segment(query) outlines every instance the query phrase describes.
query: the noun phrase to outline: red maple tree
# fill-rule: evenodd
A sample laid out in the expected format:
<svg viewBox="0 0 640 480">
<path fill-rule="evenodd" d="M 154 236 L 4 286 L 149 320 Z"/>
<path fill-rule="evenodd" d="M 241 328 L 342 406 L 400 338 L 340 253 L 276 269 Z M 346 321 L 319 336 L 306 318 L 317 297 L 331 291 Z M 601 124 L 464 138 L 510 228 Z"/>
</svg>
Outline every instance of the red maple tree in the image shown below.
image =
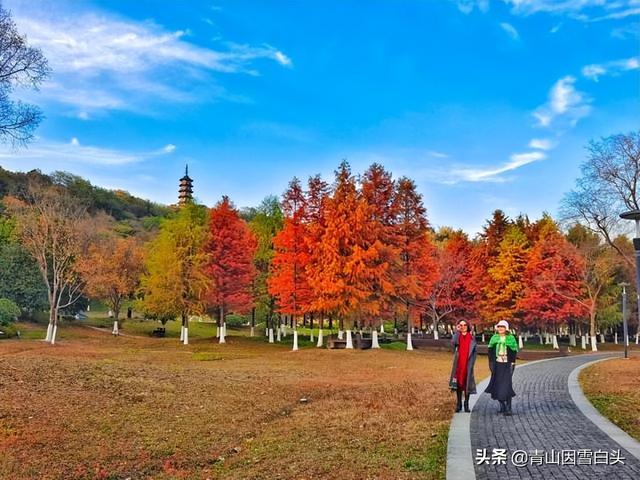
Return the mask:
<svg viewBox="0 0 640 480">
<path fill-rule="evenodd" d="M 224 196 L 218 204 L 210 210 L 209 227 L 209 236 L 204 248 L 205 252 L 209 257 L 204 271 L 212 280 L 212 286 L 206 296 L 209 306 L 218 309 L 220 313 L 219 322 L 224 322 L 225 315 L 230 312 L 245 313 L 251 309 L 252 303 L 252 283 L 256 274 L 253 258 L 257 245 L 256 238 L 247 225 L 240 217 L 228 197 Z"/>
</svg>

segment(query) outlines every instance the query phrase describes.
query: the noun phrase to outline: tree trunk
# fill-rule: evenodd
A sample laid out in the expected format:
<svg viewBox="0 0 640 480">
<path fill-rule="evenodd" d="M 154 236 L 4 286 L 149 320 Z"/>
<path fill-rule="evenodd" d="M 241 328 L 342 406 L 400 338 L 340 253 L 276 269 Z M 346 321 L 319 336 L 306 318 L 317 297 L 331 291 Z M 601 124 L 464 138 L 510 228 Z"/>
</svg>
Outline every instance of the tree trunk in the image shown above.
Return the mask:
<svg viewBox="0 0 640 480">
<path fill-rule="evenodd" d="M 294 329 L 293 336 L 293 346 L 292 351 L 298 351 L 298 334 L 297 329 Z"/>
<path fill-rule="evenodd" d="M 412 341 L 411 337 L 412 335 L 409 331 L 407 334 L 407 343 L 406 348 L 408 351 L 412 351 L 413 349 Z"/>
<path fill-rule="evenodd" d="M 346 341 L 346 349 L 353 349 L 352 334 L 351 330 L 347 330 L 346 332 L 347 336 Z"/>
<path fill-rule="evenodd" d="M 224 307 L 222 304 L 219 308 L 220 314 L 220 324 L 221 322 L 220 332 L 219 343 L 222 344 L 226 343 L 225 334 L 226 336 L 225 327 L 225 318 Z"/>
<path fill-rule="evenodd" d="M 323 346 L 323 332 L 322 328 L 319 329 L 318 338 L 317 345 L 316 345 L 318 348 Z"/>
<path fill-rule="evenodd" d="M 268 328 L 269 343 L 274 343 L 274 333 L 273 328 Z"/>
<path fill-rule="evenodd" d="M 378 349 L 380 348 L 378 340 L 378 333 L 376 329 L 373 329 L 372 332 L 372 344 L 371 348 L 374 349 Z"/>
</svg>

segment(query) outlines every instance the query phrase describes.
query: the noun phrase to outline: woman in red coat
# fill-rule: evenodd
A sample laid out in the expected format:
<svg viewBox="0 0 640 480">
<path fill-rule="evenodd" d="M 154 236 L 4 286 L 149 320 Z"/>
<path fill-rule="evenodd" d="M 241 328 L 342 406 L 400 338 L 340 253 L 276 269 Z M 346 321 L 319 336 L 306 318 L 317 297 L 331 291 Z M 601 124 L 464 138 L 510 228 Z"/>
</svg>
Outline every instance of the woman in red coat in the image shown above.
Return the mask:
<svg viewBox="0 0 640 480">
<path fill-rule="evenodd" d="M 476 358 L 476 349 L 477 345 L 474 336 L 471 332 L 471 327 L 467 321 L 462 320 L 456 325 L 457 332 L 452 339 L 452 346 L 454 350 L 454 356 L 452 370 L 449 385 L 451 389 L 457 393 L 456 413 L 462 411 L 462 395 L 464 391 L 464 406 L 465 412 L 470 412 L 469 405 L 469 395 L 477 393 L 474 374 L 473 370 Z"/>
</svg>

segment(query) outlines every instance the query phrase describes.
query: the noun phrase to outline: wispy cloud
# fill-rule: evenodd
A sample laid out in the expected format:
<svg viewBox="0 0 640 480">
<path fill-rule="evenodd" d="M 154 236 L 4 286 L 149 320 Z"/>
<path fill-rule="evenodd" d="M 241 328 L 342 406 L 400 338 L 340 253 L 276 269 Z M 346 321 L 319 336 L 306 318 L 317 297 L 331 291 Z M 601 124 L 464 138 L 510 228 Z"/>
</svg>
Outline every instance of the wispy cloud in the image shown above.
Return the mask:
<svg viewBox="0 0 640 480">
<path fill-rule="evenodd" d="M 507 4 L 511 6 L 511 13 L 516 15 L 527 16 L 539 13 L 543 13 L 560 16 L 566 16 L 580 21 L 589 22 L 622 19 L 640 13 L 637 0 L 619 0 L 615 1 L 595 0 L 502 0 Z"/>
<path fill-rule="evenodd" d="M 480 12 L 488 12 L 490 3 L 489 0 L 453 0 L 457 5 L 458 9 L 465 14 L 470 14 L 473 10 L 477 8 Z"/>
<path fill-rule="evenodd" d="M 189 30 L 170 31 L 150 21 L 138 22 L 113 16 L 106 13 L 83 12 L 66 15 L 46 16 L 35 9 L 19 4 L 14 10 L 14 16 L 20 30 L 28 36 L 30 44 L 42 48 L 55 73 L 51 81 L 42 85 L 41 95 L 51 100 L 77 108 L 76 115 L 89 119 L 93 110 L 130 110 L 145 113 L 144 104 L 153 101 L 174 103 L 223 99 L 230 100 L 241 98 L 228 93 L 220 84 L 221 75 L 236 74 L 258 75 L 258 61 L 270 61 L 285 67 L 292 67 L 292 61 L 285 53 L 268 44 L 251 45 L 228 42 L 210 48 L 191 41 Z"/>
<path fill-rule="evenodd" d="M 533 116 L 537 119 L 539 127 L 549 127 L 558 119 L 567 120 L 572 127 L 579 119 L 589 114 L 590 110 L 589 100 L 583 92 L 578 91 L 575 87 L 576 78 L 572 76 L 565 76 L 557 81 L 552 87 L 549 93 L 548 101 L 533 112 Z"/>
<path fill-rule="evenodd" d="M 29 163 L 46 163 L 55 168 L 62 164 L 76 163 L 109 166 L 119 166 L 142 162 L 161 156 L 173 153 L 176 148 L 174 144 L 168 144 L 161 148 L 151 151 L 130 151 L 82 145 L 77 137 L 72 137 L 68 143 L 39 140 L 34 143 L 27 149 L 14 150 L 8 148 L 0 150 L 0 160 L 6 160 L 18 164 L 22 162 Z"/>
<path fill-rule="evenodd" d="M 555 143 L 553 140 L 546 138 L 533 138 L 529 143 L 529 147 L 534 149 L 543 150 L 549 150 L 555 147 Z"/>
<path fill-rule="evenodd" d="M 547 155 L 539 151 L 532 151 L 530 152 L 511 154 L 509 162 L 497 167 L 475 168 L 453 168 L 450 172 L 450 178 L 449 183 L 457 183 L 461 181 L 474 182 L 503 182 L 507 180 L 500 175 L 515 170 L 531 163 L 545 159 Z"/>
<path fill-rule="evenodd" d="M 500 22 L 500 27 L 514 40 L 519 40 L 520 36 L 518 32 L 514 26 L 508 23 L 504 22 L 502 22 L 501 24 Z"/>
<path fill-rule="evenodd" d="M 640 57 L 633 57 L 625 59 L 617 60 L 606 62 L 602 64 L 590 64 L 582 68 L 582 75 L 594 81 L 598 81 L 599 77 L 606 75 L 618 75 L 622 72 L 640 69 Z"/>
</svg>

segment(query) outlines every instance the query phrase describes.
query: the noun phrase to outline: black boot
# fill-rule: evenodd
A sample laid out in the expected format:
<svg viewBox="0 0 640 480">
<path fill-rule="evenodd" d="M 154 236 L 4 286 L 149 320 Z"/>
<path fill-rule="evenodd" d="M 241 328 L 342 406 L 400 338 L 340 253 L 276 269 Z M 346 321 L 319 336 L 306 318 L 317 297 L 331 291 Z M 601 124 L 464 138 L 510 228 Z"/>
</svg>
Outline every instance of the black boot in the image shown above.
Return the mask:
<svg viewBox="0 0 640 480">
<path fill-rule="evenodd" d="M 469 395 L 466 391 L 465 393 L 464 406 L 464 411 L 468 413 L 470 412 L 469 403 Z"/>
<path fill-rule="evenodd" d="M 511 416 L 512 414 L 511 402 L 511 398 L 508 398 L 507 402 L 506 403 L 506 408 L 504 414 L 506 416 Z"/>
<path fill-rule="evenodd" d="M 462 409 L 462 393 L 461 389 L 458 388 L 456 391 L 457 399 L 456 409 L 455 411 L 456 413 L 461 411 Z"/>
<path fill-rule="evenodd" d="M 500 405 L 500 408 L 498 413 L 504 413 L 506 410 L 506 402 L 504 401 L 499 401 Z"/>
</svg>

